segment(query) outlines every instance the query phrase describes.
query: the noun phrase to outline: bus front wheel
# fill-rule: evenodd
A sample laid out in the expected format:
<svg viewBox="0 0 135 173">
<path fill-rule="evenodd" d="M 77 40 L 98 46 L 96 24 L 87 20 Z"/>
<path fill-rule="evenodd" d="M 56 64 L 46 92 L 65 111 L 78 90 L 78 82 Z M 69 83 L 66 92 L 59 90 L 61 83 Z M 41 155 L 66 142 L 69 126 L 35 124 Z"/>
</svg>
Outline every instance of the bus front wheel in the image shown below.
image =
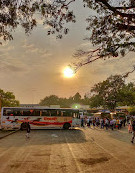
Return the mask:
<svg viewBox="0 0 135 173">
<path fill-rule="evenodd" d="M 70 123 L 65 123 L 63 127 L 63 129 L 64 129 L 68 130 L 69 128 L 70 127 L 71 127 Z"/>
<path fill-rule="evenodd" d="M 20 130 L 21 129 L 22 130 L 26 130 L 27 128 L 27 123 L 22 123 L 21 126 Z"/>
</svg>

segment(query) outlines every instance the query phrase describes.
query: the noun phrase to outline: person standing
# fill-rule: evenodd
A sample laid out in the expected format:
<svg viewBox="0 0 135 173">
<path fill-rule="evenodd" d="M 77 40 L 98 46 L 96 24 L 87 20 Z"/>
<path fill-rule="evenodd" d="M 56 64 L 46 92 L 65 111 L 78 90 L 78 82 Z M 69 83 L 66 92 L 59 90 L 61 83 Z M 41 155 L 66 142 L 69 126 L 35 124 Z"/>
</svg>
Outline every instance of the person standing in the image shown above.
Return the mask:
<svg viewBox="0 0 135 173">
<path fill-rule="evenodd" d="M 113 118 L 110 122 L 110 126 L 113 131 L 114 129 L 114 123 Z"/>
<path fill-rule="evenodd" d="M 105 121 L 105 125 L 107 131 L 109 126 L 109 121 L 106 117 Z"/>
<path fill-rule="evenodd" d="M 104 121 L 101 117 L 100 122 L 101 128 L 100 126 L 101 130 L 103 128 L 104 130 Z"/>
<path fill-rule="evenodd" d="M 84 127 L 84 118 L 83 111 L 81 115 L 80 114 L 81 123 L 81 127 Z"/>
<path fill-rule="evenodd" d="M 26 137 L 29 138 L 30 138 L 30 134 L 31 128 L 29 122 L 27 124 L 26 132 L 27 130 Z"/>
<path fill-rule="evenodd" d="M 114 118 L 113 120 L 114 124 L 114 128 L 116 128 L 116 119 Z"/>
<path fill-rule="evenodd" d="M 123 122 L 124 128 L 126 124 L 126 118 L 124 118 Z"/>
<path fill-rule="evenodd" d="M 90 119 L 91 118 L 87 117 L 87 126 L 90 127 Z"/>
<path fill-rule="evenodd" d="M 118 131 L 120 128 L 120 121 L 121 120 L 117 119 L 117 123 Z"/>
<path fill-rule="evenodd" d="M 132 138 L 131 143 L 134 143 L 135 133 L 135 119 L 132 124 Z"/>
<path fill-rule="evenodd" d="M 132 131 L 132 127 L 130 123 L 128 125 L 128 132 L 131 133 Z"/>
<path fill-rule="evenodd" d="M 95 128 L 96 119 L 94 117 L 93 122 L 93 128 Z"/>
</svg>

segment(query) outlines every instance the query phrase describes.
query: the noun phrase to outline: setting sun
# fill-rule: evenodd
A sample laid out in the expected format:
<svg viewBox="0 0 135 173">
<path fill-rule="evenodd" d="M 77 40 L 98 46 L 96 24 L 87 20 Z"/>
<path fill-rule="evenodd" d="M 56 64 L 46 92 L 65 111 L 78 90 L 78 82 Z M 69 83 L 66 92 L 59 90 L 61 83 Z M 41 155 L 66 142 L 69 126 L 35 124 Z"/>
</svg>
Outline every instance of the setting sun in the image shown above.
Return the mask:
<svg viewBox="0 0 135 173">
<path fill-rule="evenodd" d="M 64 70 L 64 77 L 69 78 L 73 77 L 75 73 L 73 69 L 70 67 L 66 67 Z"/>
</svg>

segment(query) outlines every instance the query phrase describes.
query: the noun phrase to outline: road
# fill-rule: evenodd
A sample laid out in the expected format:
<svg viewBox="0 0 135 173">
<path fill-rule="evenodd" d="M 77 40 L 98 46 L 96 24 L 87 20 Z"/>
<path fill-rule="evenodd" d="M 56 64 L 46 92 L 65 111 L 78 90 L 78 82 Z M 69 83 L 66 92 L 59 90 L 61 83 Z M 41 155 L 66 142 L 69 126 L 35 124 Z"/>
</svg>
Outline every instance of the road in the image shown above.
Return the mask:
<svg viewBox="0 0 135 173">
<path fill-rule="evenodd" d="M 85 127 L 87 128 L 83 128 L 71 130 L 31 130 L 31 139 L 26 139 L 24 131 L 19 131 L 5 138 L 0 140 L 0 173 L 100 173 L 135 173 L 135 144 L 130 143 L 131 134 L 128 134 L 126 129 L 112 131 L 110 130 L 92 129 Z"/>
</svg>

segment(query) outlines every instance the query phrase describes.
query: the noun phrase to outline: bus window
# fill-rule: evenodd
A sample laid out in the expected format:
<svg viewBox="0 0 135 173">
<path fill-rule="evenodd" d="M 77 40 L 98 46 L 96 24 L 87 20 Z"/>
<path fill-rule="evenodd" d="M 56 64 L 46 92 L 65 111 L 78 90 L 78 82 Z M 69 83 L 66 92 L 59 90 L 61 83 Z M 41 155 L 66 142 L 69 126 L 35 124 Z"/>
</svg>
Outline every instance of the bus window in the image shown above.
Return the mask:
<svg viewBox="0 0 135 173">
<path fill-rule="evenodd" d="M 13 116 L 13 109 L 4 109 L 3 114 L 5 116 Z"/>
<path fill-rule="evenodd" d="M 6 109 L 5 111 L 4 109 L 4 114 L 8 116 L 21 116 L 22 115 L 20 109 L 15 109 L 9 110 L 11 109 Z"/>
<path fill-rule="evenodd" d="M 7 116 L 7 113 L 5 109 L 3 111 L 3 116 Z"/>
<path fill-rule="evenodd" d="M 57 116 L 57 111 L 55 110 L 51 110 L 51 116 Z"/>
<path fill-rule="evenodd" d="M 57 116 L 61 116 L 61 111 L 58 111 L 57 109 Z"/>
<path fill-rule="evenodd" d="M 19 112 L 17 109 L 13 109 L 13 116 L 18 116 Z"/>
<path fill-rule="evenodd" d="M 23 110 L 23 116 L 31 116 L 31 114 L 30 110 Z"/>
<path fill-rule="evenodd" d="M 50 116 L 50 111 L 48 110 L 42 110 L 42 111 L 41 115 L 44 116 Z"/>
<path fill-rule="evenodd" d="M 16 116 L 21 116 L 22 115 L 20 110 L 16 110 Z"/>
<path fill-rule="evenodd" d="M 30 110 L 31 114 L 31 116 L 40 116 L 40 110 Z"/>
<path fill-rule="evenodd" d="M 62 116 L 67 117 L 72 117 L 72 112 L 68 111 L 62 111 Z"/>
<path fill-rule="evenodd" d="M 18 116 L 23 116 L 23 110 L 19 110 L 21 111 L 18 111 Z"/>
</svg>

